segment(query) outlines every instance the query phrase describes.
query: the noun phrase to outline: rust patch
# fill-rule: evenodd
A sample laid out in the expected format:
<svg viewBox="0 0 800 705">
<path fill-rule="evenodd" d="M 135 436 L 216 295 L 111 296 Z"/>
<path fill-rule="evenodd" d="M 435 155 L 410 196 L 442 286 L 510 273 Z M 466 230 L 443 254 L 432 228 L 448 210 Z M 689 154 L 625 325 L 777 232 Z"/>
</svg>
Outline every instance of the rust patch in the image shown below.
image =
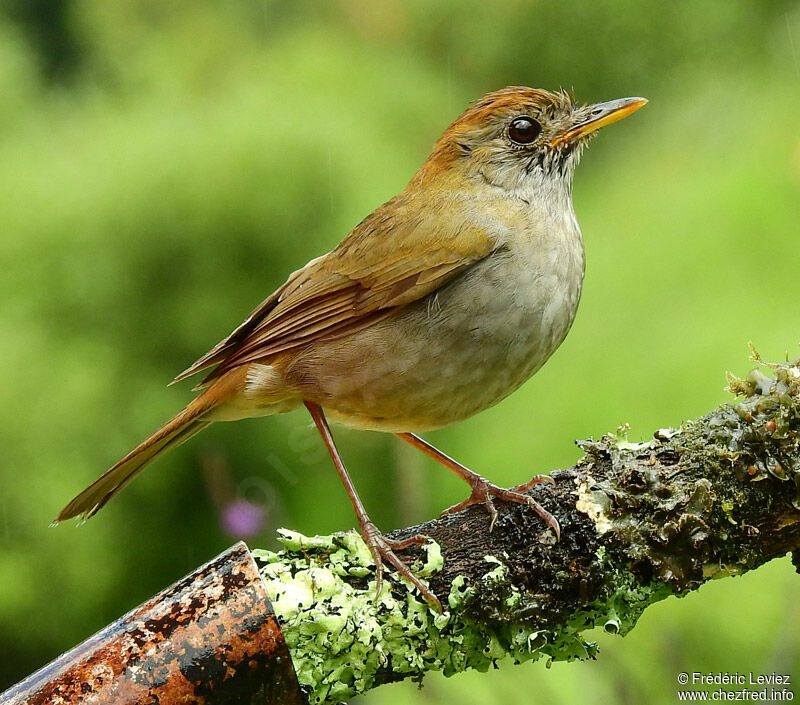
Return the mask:
<svg viewBox="0 0 800 705">
<path fill-rule="evenodd" d="M 246 703 L 301 705 L 305 703 L 278 623 L 252 557 L 244 543 L 239 543 L 49 664 L 1 696 L 1 705 L 71 705 L 87 701 L 96 704 L 132 705 L 156 703 L 170 705 Z"/>
</svg>

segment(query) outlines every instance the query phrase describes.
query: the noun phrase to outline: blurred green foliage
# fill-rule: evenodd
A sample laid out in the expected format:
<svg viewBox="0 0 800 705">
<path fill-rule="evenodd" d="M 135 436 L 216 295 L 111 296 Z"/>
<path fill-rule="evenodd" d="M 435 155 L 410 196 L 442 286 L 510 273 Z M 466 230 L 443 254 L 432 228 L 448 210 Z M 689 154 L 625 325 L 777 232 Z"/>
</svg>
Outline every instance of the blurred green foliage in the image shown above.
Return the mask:
<svg viewBox="0 0 800 705">
<path fill-rule="evenodd" d="M 547 468 L 568 466 L 579 456 L 570 441 L 632 423 L 632 438 L 702 413 L 725 398 L 723 372 L 747 372 L 746 342 L 752 338 L 766 358 L 796 354 L 800 201 L 800 7 L 796 1 L 710 0 L 700 3 L 569 0 L 564 2 L 270 1 L 14 1 L 0 9 L 0 324 L 4 373 L 0 391 L 0 688 L 9 685 L 234 542 L 219 526 L 219 508 L 236 495 L 264 505 L 268 521 L 251 546 L 271 546 L 273 529 L 284 524 L 310 534 L 351 527 L 352 512 L 321 444 L 303 414 L 217 426 L 161 461 L 86 526 L 47 527 L 62 504 L 190 398 L 186 385 L 164 389 L 163 384 L 232 328 L 292 270 L 331 247 L 361 218 L 404 186 L 439 133 L 471 100 L 504 85 L 565 86 L 587 101 L 645 94 L 652 104 L 595 141 L 576 177 L 575 204 L 586 237 L 588 272 L 579 319 L 563 347 L 533 381 L 505 402 L 469 421 L 429 436 L 440 447 L 499 482 L 513 484 Z M 610 703 L 674 703 L 678 671 L 800 672 L 800 584 L 787 558 L 743 578 L 720 581 L 685 599 L 657 604 L 625 640 L 599 634 L 604 649 L 598 662 L 510 668 L 446 680 L 434 675 L 420 693 L 407 683 L 378 689 L 364 703 Z M 372 517 L 385 529 L 427 519 L 466 491 L 458 481 L 388 436 L 338 430 L 341 447 Z"/>
</svg>

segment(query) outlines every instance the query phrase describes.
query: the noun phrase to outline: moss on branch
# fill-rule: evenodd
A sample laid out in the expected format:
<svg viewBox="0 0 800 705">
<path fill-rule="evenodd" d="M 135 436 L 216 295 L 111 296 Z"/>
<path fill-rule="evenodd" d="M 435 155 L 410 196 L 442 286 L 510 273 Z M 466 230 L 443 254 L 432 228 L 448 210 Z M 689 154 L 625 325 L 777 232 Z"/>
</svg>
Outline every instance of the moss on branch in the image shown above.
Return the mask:
<svg viewBox="0 0 800 705">
<path fill-rule="evenodd" d="M 422 532 L 433 539 L 427 547 L 410 549 L 402 555 L 442 600 L 446 613 L 434 612 L 411 587 L 391 573 L 375 602 L 374 568 L 368 551 L 355 532 L 312 538 L 281 531 L 282 551 L 255 551 L 302 684 L 312 703 L 335 703 L 384 683 L 439 670 L 448 675 L 470 668 L 484 670 L 505 657 L 517 663 L 544 657 L 549 661 L 591 658 L 597 650 L 585 633 L 597 626 L 624 636 L 649 604 L 699 588 L 706 580 L 740 574 L 800 547 L 800 372 L 797 363 L 762 365 L 771 375 L 757 369 L 744 379 L 729 377 L 729 387 L 738 399 L 676 429 L 659 429 L 648 443 L 631 443 L 615 434 L 579 443 L 586 455 L 571 469 L 552 472 L 556 485 L 537 485 L 530 493 L 559 518 L 563 532 L 559 543 L 534 513 L 521 506 L 502 506 L 500 519 L 490 534 L 488 515 L 479 507 L 391 534 L 396 539 Z"/>
</svg>

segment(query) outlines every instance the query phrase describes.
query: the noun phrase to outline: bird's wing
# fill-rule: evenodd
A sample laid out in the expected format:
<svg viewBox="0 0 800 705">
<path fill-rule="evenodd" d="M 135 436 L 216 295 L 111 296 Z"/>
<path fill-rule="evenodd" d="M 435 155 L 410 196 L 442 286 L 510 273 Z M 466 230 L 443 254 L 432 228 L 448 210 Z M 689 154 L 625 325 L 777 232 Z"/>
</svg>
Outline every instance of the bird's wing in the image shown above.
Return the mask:
<svg viewBox="0 0 800 705">
<path fill-rule="evenodd" d="M 317 341 L 333 339 L 367 327 L 400 308 L 433 292 L 495 250 L 495 242 L 483 228 L 450 210 L 442 203 L 432 205 L 426 212 L 415 202 L 397 197 L 372 213 L 347 236 L 338 247 L 292 274 L 284 285 L 258 306 L 239 327 L 175 379 L 181 380 L 211 366 L 218 366 L 202 383 L 208 383 L 230 369 L 250 362 L 268 360 L 272 355 Z"/>
</svg>

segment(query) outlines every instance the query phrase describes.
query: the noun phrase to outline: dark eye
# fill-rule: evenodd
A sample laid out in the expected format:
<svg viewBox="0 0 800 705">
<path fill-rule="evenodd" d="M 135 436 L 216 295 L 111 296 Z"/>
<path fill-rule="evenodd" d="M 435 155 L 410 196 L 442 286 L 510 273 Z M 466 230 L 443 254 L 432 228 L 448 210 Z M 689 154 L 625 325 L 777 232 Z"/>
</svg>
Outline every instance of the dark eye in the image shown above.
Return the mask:
<svg viewBox="0 0 800 705">
<path fill-rule="evenodd" d="M 541 132 L 541 127 L 539 123 L 531 117 L 525 116 L 515 118 L 511 123 L 508 132 L 510 139 L 517 144 L 529 144 L 535 140 Z"/>
</svg>

